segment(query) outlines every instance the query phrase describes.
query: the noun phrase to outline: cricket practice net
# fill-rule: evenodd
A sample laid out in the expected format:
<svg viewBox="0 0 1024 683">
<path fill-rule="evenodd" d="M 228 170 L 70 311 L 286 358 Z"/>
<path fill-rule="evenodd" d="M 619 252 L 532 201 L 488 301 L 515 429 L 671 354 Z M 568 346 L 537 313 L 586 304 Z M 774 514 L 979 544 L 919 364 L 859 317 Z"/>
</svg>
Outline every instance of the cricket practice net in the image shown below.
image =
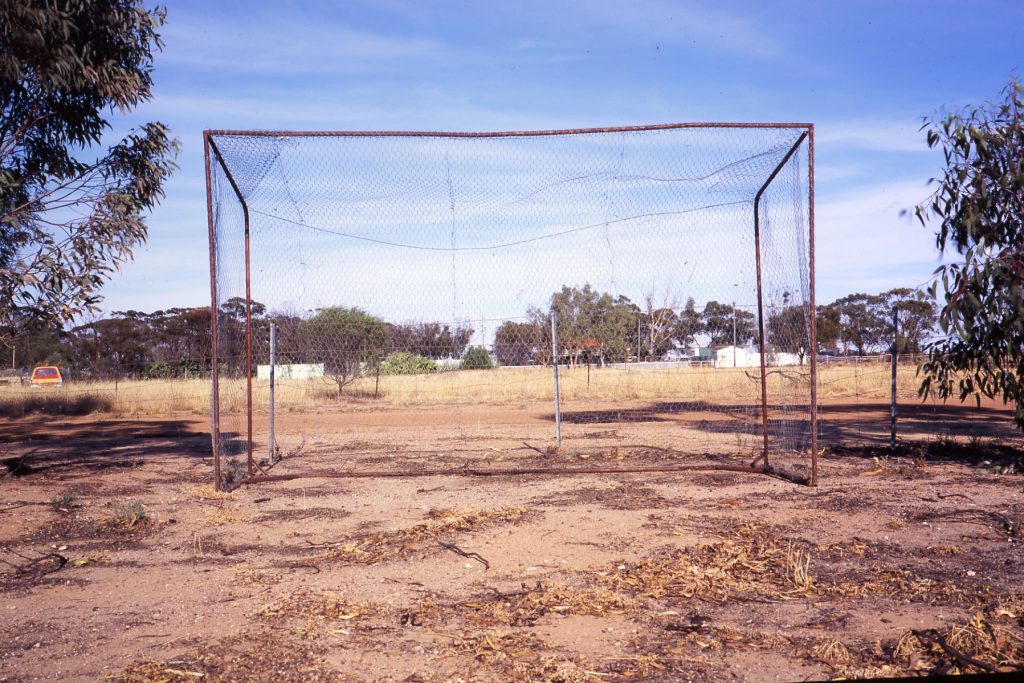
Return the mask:
<svg viewBox="0 0 1024 683">
<path fill-rule="evenodd" d="M 781 472 L 812 483 L 816 475 L 813 237 L 813 128 L 807 124 L 672 124 L 629 128 L 503 133 L 350 133 L 211 131 L 205 133 L 215 342 L 211 412 L 217 484 L 230 487 L 241 480 L 305 472 L 400 475 L 442 471 L 683 468 Z"/>
</svg>

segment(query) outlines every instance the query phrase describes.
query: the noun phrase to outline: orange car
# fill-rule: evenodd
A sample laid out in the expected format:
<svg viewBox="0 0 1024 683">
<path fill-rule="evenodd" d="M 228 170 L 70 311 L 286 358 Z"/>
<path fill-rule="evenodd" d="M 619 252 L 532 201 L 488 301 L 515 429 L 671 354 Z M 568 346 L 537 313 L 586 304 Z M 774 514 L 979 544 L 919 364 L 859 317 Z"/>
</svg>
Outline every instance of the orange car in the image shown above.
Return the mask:
<svg viewBox="0 0 1024 683">
<path fill-rule="evenodd" d="M 63 379 L 58 368 L 54 366 L 42 366 L 34 368 L 30 382 L 32 387 L 52 386 L 61 386 L 63 383 Z"/>
</svg>

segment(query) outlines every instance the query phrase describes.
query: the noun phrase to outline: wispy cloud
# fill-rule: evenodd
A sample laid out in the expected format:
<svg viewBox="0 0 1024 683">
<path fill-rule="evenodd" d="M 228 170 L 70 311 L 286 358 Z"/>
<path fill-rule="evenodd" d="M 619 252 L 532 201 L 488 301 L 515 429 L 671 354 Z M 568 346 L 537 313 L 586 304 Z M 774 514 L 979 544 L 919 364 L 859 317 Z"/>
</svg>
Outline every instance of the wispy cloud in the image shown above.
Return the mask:
<svg viewBox="0 0 1024 683">
<path fill-rule="evenodd" d="M 709 3 L 687 2 L 670 2 L 663 0 L 640 0 L 624 4 L 615 0 L 593 0 L 584 5 L 581 12 L 579 3 L 561 2 L 556 4 L 575 9 L 577 23 L 614 30 L 621 40 L 625 35 L 634 40 L 640 35 L 646 41 L 665 46 L 679 46 L 704 52 L 762 58 L 779 58 L 787 53 L 786 45 L 759 23 L 753 11 L 740 12 L 714 7 Z"/>
<path fill-rule="evenodd" d="M 839 148 L 889 152 L 929 152 L 925 139 L 925 133 L 920 130 L 920 123 L 909 116 L 905 119 L 889 119 L 824 122 L 816 125 L 816 143 L 823 147 L 828 146 Z"/>
<path fill-rule="evenodd" d="M 229 22 L 212 18 L 197 22 L 190 17 L 169 24 L 164 31 L 167 46 L 163 60 L 167 64 L 226 71 L 225 77 L 238 71 L 261 76 L 317 72 L 360 73 L 375 69 L 389 69 L 403 63 L 452 61 L 458 52 L 433 39 L 410 36 L 392 36 L 336 23 L 300 22 L 276 14 L 269 17 L 265 12 L 255 12 L 245 16 L 235 17 Z"/>
<path fill-rule="evenodd" d="M 928 191 L 922 182 L 904 181 L 867 187 L 819 202 L 816 215 L 817 272 L 818 300 L 823 303 L 855 291 L 881 291 L 898 286 L 915 286 L 928 282 L 939 261 L 932 231 L 909 218 L 899 216 L 902 210 L 910 208 L 927 197 Z"/>
</svg>

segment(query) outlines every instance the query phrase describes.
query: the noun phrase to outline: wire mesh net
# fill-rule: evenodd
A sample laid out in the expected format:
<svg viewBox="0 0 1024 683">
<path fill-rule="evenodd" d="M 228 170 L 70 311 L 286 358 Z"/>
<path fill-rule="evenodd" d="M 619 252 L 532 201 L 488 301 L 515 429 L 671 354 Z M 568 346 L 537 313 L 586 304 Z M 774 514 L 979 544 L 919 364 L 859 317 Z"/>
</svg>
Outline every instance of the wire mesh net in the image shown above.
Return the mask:
<svg viewBox="0 0 1024 683">
<path fill-rule="evenodd" d="M 806 469 L 811 447 L 811 301 L 808 128 L 804 126 L 681 126 L 542 134 L 320 134 L 210 133 L 213 267 L 219 365 L 213 410 L 219 453 L 228 463 L 245 459 L 251 443 L 255 466 L 275 454 L 306 454 L 319 467 L 408 469 L 512 463 L 530 458 L 676 462 L 750 462 L 767 447 L 773 462 Z M 270 443 L 270 326 L 275 327 L 274 442 Z M 754 229 L 760 233 L 760 267 Z"/>
</svg>

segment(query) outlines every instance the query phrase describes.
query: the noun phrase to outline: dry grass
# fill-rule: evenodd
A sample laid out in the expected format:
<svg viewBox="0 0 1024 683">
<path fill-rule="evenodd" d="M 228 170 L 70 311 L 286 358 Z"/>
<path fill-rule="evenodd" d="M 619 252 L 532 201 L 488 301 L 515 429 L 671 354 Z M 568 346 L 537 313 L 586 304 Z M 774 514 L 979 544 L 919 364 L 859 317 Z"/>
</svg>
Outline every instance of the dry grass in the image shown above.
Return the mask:
<svg viewBox="0 0 1024 683">
<path fill-rule="evenodd" d="M 354 676 L 332 669 L 325 661 L 320 647 L 314 642 L 291 638 L 283 638 L 279 631 L 264 630 L 243 633 L 204 643 L 168 661 L 142 661 L 131 665 L 122 672 L 107 679 L 124 683 L 234 683 L 240 681 L 251 683 L 277 683 L 284 680 L 294 683 L 333 683 L 356 680 Z"/>
<path fill-rule="evenodd" d="M 844 598 L 863 599 L 882 596 L 909 602 L 919 602 L 927 604 L 957 605 L 968 603 L 968 597 L 963 590 L 953 582 L 922 577 L 907 569 L 874 565 L 867 568 L 865 572 L 855 578 L 838 582 L 827 588 L 827 593 Z"/>
<path fill-rule="evenodd" d="M 222 503 L 214 508 L 206 511 L 201 522 L 201 526 L 210 527 L 244 523 L 251 520 L 253 516 L 242 513 L 239 509 L 232 507 L 228 507 Z"/>
<path fill-rule="evenodd" d="M 249 566 L 240 566 L 235 569 L 235 573 L 232 581 L 236 586 L 245 587 L 256 587 L 271 586 L 280 583 L 283 579 L 281 574 L 262 570 Z"/>
<path fill-rule="evenodd" d="M 234 500 L 234 495 L 230 492 L 217 491 L 212 484 L 205 484 L 203 485 L 188 485 L 181 487 L 182 493 L 196 498 L 200 500 L 213 501 L 223 501 Z"/>
<path fill-rule="evenodd" d="M 331 622 L 346 622 L 376 613 L 376 608 L 370 605 L 351 602 L 341 594 L 328 591 L 322 592 L 301 591 L 279 596 L 276 600 L 259 609 L 258 616 L 263 619 L 272 620 L 300 619 L 306 621 L 308 631 L 316 626 Z"/>
<path fill-rule="evenodd" d="M 538 586 L 536 590 L 527 590 L 505 594 L 498 593 L 489 600 L 478 600 L 462 603 L 458 606 L 471 611 L 470 620 L 477 623 L 489 625 L 499 624 L 515 626 L 532 623 L 548 614 L 587 616 L 605 616 L 611 614 L 620 614 L 637 610 L 636 600 L 607 589 L 584 590 L 580 591 L 564 585 L 555 585 L 544 587 Z"/>
<path fill-rule="evenodd" d="M 652 368 L 628 367 L 559 369 L 561 398 L 566 401 L 601 400 L 678 400 L 682 397 L 702 396 L 711 402 L 739 404 L 759 401 L 759 372 L 757 368 L 730 368 L 696 367 Z M 422 375 L 381 376 L 379 387 L 379 400 L 398 405 L 465 402 L 502 404 L 523 401 L 552 401 L 554 396 L 551 367 L 534 367 L 450 372 Z M 819 395 L 820 399 L 863 398 L 888 398 L 890 390 L 890 368 L 884 363 L 829 366 L 819 368 Z M 809 367 L 769 368 L 767 379 L 770 393 L 777 401 L 806 402 L 809 391 Z M 304 394 L 298 401 L 337 401 L 337 396 L 324 381 L 292 382 L 289 391 L 301 390 Z M 918 386 L 915 366 L 899 366 L 896 389 L 901 398 L 916 398 Z M 375 378 L 356 380 L 346 391 L 353 397 L 373 397 Z M 265 405 L 265 383 L 257 385 L 258 405 Z"/>
<path fill-rule="evenodd" d="M 612 589 L 659 599 L 669 597 L 695 598 L 713 602 L 722 602 L 739 597 L 761 596 L 792 600 L 815 591 L 809 552 L 789 544 L 785 546 L 778 536 L 756 533 L 750 537 L 673 550 L 651 558 L 618 565 L 598 575 L 598 580 Z"/>
<path fill-rule="evenodd" d="M 531 514 L 525 507 L 509 506 L 493 510 L 482 510 L 466 507 L 430 511 L 427 520 L 410 527 L 365 534 L 350 539 L 329 544 L 331 548 L 330 557 L 337 558 L 353 564 L 373 564 L 403 557 L 416 550 L 428 545 L 437 546 L 438 541 L 453 534 L 480 530 L 497 523 L 517 523 Z"/>
<path fill-rule="evenodd" d="M 79 416 L 99 412 L 109 412 L 115 408 L 107 395 L 90 392 L 72 392 L 62 389 L 13 389 L 3 386 L 0 390 L 0 417 L 15 418 L 31 414 Z"/>
<path fill-rule="evenodd" d="M 811 655 L 815 658 L 831 666 L 848 665 L 854 662 L 854 657 L 843 643 L 837 639 L 831 638 L 817 643 L 811 650 Z"/>
<path fill-rule="evenodd" d="M 209 409 L 210 384 L 208 379 L 184 380 L 134 380 L 119 382 L 69 382 L 60 387 L 34 389 L 17 385 L 0 386 L 0 415 L 8 417 L 20 417 L 33 414 L 76 416 L 94 413 L 107 413 L 117 415 L 164 415 L 183 412 L 195 414 L 207 414 Z"/>
<path fill-rule="evenodd" d="M 379 397 L 374 400 L 375 378 L 361 378 L 346 388 L 340 402 L 333 384 L 325 379 L 277 381 L 276 398 L 278 410 L 300 412 L 326 405 L 367 401 L 397 406 L 466 403 L 502 404 L 553 400 L 552 370 L 544 367 L 443 372 L 427 375 L 380 376 Z M 18 385 L 0 386 L 0 416 L 18 417 L 30 414 L 80 415 L 98 412 L 129 416 L 186 413 L 205 416 L 209 409 L 209 379 L 180 380 L 130 380 L 118 382 L 70 382 L 61 388 L 33 389 Z M 642 366 L 560 370 L 561 395 L 564 401 L 610 400 L 679 400 L 700 395 L 704 400 L 724 404 L 749 404 L 759 400 L 756 368 L 720 369 L 705 367 L 649 368 Z M 850 398 L 879 399 L 889 397 L 889 368 L 882 363 L 852 365 L 829 365 L 819 368 L 819 397 L 823 400 Z M 772 368 L 768 376 L 769 391 L 775 401 L 805 403 L 808 395 L 808 367 Z M 242 413 L 246 407 L 244 379 L 221 379 L 222 413 Z M 899 367 L 898 392 L 902 399 L 916 399 L 917 383 L 913 366 Z M 254 381 L 254 402 L 258 410 L 264 410 L 269 400 L 267 381 Z"/>
<path fill-rule="evenodd" d="M 531 634 L 520 632 L 463 632 L 452 642 L 451 648 L 454 652 L 472 656 L 475 661 L 502 670 L 505 680 L 559 683 L 595 683 L 604 679 L 598 672 L 588 670 L 566 657 L 545 652 L 544 644 Z"/>
<path fill-rule="evenodd" d="M 1020 671 L 1024 665 L 1024 639 L 1019 628 L 1014 628 L 988 610 L 976 612 L 966 623 L 956 624 L 942 631 L 933 629 L 905 633 L 898 641 L 892 653 L 893 661 L 908 670 L 958 674 L 971 673 Z"/>
<path fill-rule="evenodd" d="M 799 590 L 809 591 L 814 588 L 814 580 L 811 571 L 811 560 L 810 553 L 802 548 L 796 547 L 791 543 L 787 548 L 785 562 L 785 572 L 786 580 L 794 587 Z"/>
</svg>

